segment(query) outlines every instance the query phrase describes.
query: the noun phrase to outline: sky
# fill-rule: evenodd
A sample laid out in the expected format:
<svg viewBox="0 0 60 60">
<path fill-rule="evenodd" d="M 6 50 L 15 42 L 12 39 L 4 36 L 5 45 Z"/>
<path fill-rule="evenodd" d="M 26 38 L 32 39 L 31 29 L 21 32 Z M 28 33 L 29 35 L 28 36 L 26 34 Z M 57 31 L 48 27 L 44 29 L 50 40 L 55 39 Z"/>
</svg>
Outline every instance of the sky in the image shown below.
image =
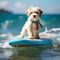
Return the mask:
<svg viewBox="0 0 60 60">
<path fill-rule="evenodd" d="M 0 0 L 0 9 L 3 9 L 11 11 L 14 13 L 25 13 L 26 10 L 31 6 L 36 6 L 40 8 L 44 13 L 53 14 L 60 14 L 60 0 Z"/>
</svg>

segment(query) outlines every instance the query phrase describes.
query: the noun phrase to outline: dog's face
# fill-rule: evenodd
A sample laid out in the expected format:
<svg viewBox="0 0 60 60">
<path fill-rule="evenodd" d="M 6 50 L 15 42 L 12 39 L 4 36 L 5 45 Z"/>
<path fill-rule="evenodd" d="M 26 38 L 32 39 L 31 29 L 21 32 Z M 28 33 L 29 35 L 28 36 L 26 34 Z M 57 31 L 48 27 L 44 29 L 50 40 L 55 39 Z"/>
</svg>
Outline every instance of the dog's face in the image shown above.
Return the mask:
<svg viewBox="0 0 60 60">
<path fill-rule="evenodd" d="M 30 19 L 33 20 L 39 20 L 37 19 L 41 16 L 42 12 L 39 8 L 40 7 L 30 7 L 26 12 Z"/>
</svg>

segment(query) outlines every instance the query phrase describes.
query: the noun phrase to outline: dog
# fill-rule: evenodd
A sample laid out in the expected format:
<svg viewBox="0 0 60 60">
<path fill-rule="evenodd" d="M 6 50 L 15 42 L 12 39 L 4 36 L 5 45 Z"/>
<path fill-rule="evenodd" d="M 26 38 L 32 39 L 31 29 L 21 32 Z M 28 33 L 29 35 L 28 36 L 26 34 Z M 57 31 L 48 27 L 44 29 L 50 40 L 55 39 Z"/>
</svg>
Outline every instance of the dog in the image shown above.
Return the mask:
<svg viewBox="0 0 60 60">
<path fill-rule="evenodd" d="M 40 27 L 42 27 L 40 20 L 41 19 L 39 19 L 43 12 L 41 12 L 43 11 L 38 8 L 40 7 L 31 7 L 26 11 L 27 17 L 28 15 L 28 20 L 27 21 L 24 25 L 20 34 L 19 38 L 23 38 L 25 34 L 26 30 L 28 34 L 28 38 L 31 39 L 40 39 L 39 35 Z"/>
</svg>

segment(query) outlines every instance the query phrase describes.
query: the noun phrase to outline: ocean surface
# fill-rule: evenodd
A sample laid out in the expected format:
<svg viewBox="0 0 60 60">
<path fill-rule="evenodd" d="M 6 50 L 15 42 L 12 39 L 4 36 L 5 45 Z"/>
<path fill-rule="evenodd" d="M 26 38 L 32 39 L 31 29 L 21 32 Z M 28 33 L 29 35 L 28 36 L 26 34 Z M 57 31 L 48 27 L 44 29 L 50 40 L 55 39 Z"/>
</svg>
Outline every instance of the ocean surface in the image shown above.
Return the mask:
<svg viewBox="0 0 60 60">
<path fill-rule="evenodd" d="M 43 26 L 40 31 L 40 33 L 44 33 L 50 35 L 48 34 L 52 35 L 50 36 L 55 35 L 53 39 L 52 37 L 53 41 L 53 44 L 51 45 L 40 47 L 18 47 L 14 48 L 10 46 L 9 46 L 7 42 L 9 41 L 7 40 L 10 40 L 20 34 L 21 31 L 23 26 L 24 26 L 24 24 L 27 20 L 28 16 L 24 14 L 0 14 L 0 60 L 49 60 L 47 59 L 52 60 L 60 60 L 60 14 L 43 14 L 40 18 L 41 23 Z"/>
</svg>

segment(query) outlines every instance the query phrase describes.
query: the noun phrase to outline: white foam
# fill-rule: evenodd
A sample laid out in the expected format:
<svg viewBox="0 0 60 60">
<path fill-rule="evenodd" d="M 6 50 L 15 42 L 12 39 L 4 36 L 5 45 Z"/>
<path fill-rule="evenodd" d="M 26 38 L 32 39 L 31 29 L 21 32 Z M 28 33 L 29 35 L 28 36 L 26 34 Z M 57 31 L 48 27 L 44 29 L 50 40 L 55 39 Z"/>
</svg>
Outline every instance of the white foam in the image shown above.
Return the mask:
<svg viewBox="0 0 60 60">
<path fill-rule="evenodd" d="M 56 36 L 56 34 L 49 33 L 49 29 L 48 31 L 47 27 L 45 27 L 45 31 L 40 33 L 40 35 L 39 33 L 40 37 L 45 38 L 52 38 Z"/>
<path fill-rule="evenodd" d="M 48 38 L 53 40 L 53 47 L 58 47 L 59 44 L 60 46 L 60 33 L 56 34 L 58 33 L 51 33 L 51 31 L 57 32 L 60 31 L 60 28 L 53 28 L 49 30 L 48 31 L 47 27 L 45 27 L 45 31 L 40 33 L 41 34 L 39 34 L 41 38 Z"/>
<path fill-rule="evenodd" d="M 0 36 L 1 38 L 5 38 L 6 36 L 7 40 L 3 43 L 0 43 L 0 48 L 11 48 L 13 47 L 9 45 L 9 40 L 13 39 L 15 37 L 10 33 L 6 34 L 1 34 Z M 8 37 L 8 38 L 7 39 L 7 37 Z"/>
<path fill-rule="evenodd" d="M 58 31 L 59 30 L 60 32 L 60 28 L 51 28 L 53 29 L 49 30 L 49 32 L 54 31 Z"/>
<path fill-rule="evenodd" d="M 9 45 L 9 41 L 7 40 L 3 45 L 1 48 L 11 48 L 13 47 Z"/>
<path fill-rule="evenodd" d="M 3 37 L 8 37 L 7 41 L 8 40 L 14 38 L 14 36 L 10 33 L 6 33 L 8 34 L 0 34 L 0 37 L 5 38 Z"/>
<path fill-rule="evenodd" d="M 11 20 L 6 20 L 5 22 L 0 25 L 2 25 L 2 29 L 5 30 L 6 30 L 11 23 L 13 23 L 13 21 Z"/>
</svg>

